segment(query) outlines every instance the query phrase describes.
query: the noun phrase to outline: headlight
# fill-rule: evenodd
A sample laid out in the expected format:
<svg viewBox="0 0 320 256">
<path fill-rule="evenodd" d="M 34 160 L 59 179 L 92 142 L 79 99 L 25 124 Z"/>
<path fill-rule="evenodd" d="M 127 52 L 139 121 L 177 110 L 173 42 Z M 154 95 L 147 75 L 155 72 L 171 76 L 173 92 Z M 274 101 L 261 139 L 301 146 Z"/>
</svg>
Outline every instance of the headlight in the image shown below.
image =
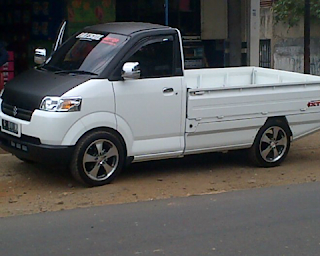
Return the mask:
<svg viewBox="0 0 320 256">
<path fill-rule="evenodd" d="M 45 97 L 42 101 L 40 105 L 40 110 L 48 111 L 53 112 L 69 112 L 80 111 L 82 99 L 79 97 L 68 98 L 52 97 Z"/>
</svg>

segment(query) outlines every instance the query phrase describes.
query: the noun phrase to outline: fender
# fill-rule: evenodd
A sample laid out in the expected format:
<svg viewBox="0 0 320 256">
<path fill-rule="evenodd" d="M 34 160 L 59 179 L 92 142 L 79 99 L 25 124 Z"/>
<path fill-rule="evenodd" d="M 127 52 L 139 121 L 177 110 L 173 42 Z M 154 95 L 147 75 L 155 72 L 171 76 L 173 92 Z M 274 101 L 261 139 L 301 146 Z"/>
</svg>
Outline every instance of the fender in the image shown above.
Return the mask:
<svg viewBox="0 0 320 256">
<path fill-rule="evenodd" d="M 311 113 L 306 113 L 302 115 L 293 115 L 287 116 L 287 121 L 292 133 L 293 140 L 299 139 L 303 137 L 318 131 L 320 128 L 320 112 L 309 112 Z"/>
<path fill-rule="evenodd" d="M 104 112 L 98 112 L 96 113 L 92 113 L 83 117 L 73 124 L 64 137 L 62 141 L 62 145 L 67 145 L 72 146 L 76 145 L 77 141 L 87 132 L 93 129 L 101 127 L 107 127 L 116 130 L 117 125 L 116 124 L 116 118 L 114 113 Z"/>
<path fill-rule="evenodd" d="M 116 115 L 117 126 L 116 129 L 120 134 L 123 138 L 126 144 L 127 150 L 127 155 L 130 156 L 134 156 L 134 153 L 132 149 L 133 149 L 134 137 L 131 129 L 127 122 L 122 118 L 120 116 Z"/>
</svg>

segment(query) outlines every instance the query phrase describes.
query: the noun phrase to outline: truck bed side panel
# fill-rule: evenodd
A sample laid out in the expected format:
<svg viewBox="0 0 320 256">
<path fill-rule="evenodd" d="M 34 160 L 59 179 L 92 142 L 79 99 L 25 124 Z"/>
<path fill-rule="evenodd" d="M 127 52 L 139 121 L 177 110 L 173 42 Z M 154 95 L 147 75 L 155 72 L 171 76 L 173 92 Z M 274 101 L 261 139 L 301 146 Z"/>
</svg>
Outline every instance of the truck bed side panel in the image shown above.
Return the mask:
<svg viewBox="0 0 320 256">
<path fill-rule="evenodd" d="M 188 95 L 187 124 L 186 129 L 187 133 L 186 140 L 186 152 L 198 150 L 202 148 L 209 149 L 230 149 L 250 147 L 252 144 L 259 128 L 264 124 L 268 117 L 285 116 L 289 121 L 289 125 L 293 132 L 293 138 L 295 138 L 311 132 L 320 126 L 319 114 L 320 106 L 308 107 L 309 102 L 320 100 L 320 84 L 312 83 L 307 84 L 285 84 L 258 86 L 249 85 L 241 88 L 199 89 L 189 90 Z M 310 125 L 304 125 L 307 121 Z"/>
</svg>

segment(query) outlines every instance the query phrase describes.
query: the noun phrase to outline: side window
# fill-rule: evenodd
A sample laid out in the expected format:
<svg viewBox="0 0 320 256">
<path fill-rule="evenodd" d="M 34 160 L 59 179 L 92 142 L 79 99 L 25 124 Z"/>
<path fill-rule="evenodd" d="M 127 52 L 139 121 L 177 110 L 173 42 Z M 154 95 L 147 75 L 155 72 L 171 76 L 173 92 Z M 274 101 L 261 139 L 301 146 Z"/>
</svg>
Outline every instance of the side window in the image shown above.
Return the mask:
<svg viewBox="0 0 320 256">
<path fill-rule="evenodd" d="M 141 78 L 152 78 L 173 76 L 174 59 L 173 42 L 172 40 L 165 40 L 160 42 L 156 42 L 145 45 L 138 49 L 132 56 L 128 58 L 127 62 L 139 62 L 140 66 L 141 74 Z"/>
</svg>

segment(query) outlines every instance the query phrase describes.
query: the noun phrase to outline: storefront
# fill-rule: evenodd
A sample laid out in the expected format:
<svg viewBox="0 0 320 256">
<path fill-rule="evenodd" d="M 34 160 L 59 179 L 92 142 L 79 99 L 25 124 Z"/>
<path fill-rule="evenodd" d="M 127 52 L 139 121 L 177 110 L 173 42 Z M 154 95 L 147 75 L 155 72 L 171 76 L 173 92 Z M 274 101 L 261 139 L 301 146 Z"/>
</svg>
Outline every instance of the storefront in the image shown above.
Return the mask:
<svg viewBox="0 0 320 256">
<path fill-rule="evenodd" d="M 20 0 L 0 0 L 0 40 L 5 41 L 8 50 L 14 52 L 14 59 L 15 73 L 18 74 L 27 69 L 32 65 L 32 59 L 34 48 L 41 45 L 50 49 L 55 37 L 57 29 L 64 16 L 64 5 L 63 1 L 48 0 L 44 1 Z"/>
<path fill-rule="evenodd" d="M 185 57 L 185 64 L 186 68 L 225 67 L 225 48 L 226 31 L 221 38 L 214 38 L 204 36 L 202 32 L 204 27 L 201 24 L 206 16 L 201 7 L 208 0 L 133 0 L 129 1 L 125 0 L 107 0 L 86 2 L 82 0 L 68 1 L 69 34 L 74 32 L 89 24 L 113 21 L 126 21 L 147 22 L 166 25 L 179 28 L 182 34 L 183 38 Z M 226 7 L 222 5 L 222 10 L 218 9 L 225 0 L 217 0 L 215 7 L 211 4 L 208 8 L 212 8 L 214 12 L 225 12 L 223 19 L 226 19 Z M 226 23 L 223 27 L 226 29 Z"/>
<path fill-rule="evenodd" d="M 206 36 L 204 30 L 206 29 L 203 25 L 204 22 L 208 23 L 208 14 L 211 15 L 219 11 L 221 15 L 223 12 L 225 16 L 222 18 L 226 19 L 226 8 L 220 3 L 225 1 L 210 1 L 215 3 L 216 8 L 213 11 L 214 13 L 209 14 L 208 9 L 212 10 L 213 5 L 203 0 L 169 0 L 165 1 L 151 0 L 134 0 L 130 1 L 122 0 L 117 0 L 116 17 L 118 21 L 146 21 L 166 25 L 173 27 L 179 28 L 182 34 L 184 47 L 185 58 L 185 68 L 221 67 L 225 66 L 225 51 L 226 27 L 224 27 L 225 31 L 224 35 L 212 36 Z M 211 27 L 215 25 L 212 23 Z M 221 27 L 221 21 L 219 25 Z"/>
<path fill-rule="evenodd" d="M 20 73 L 33 65 L 33 53 L 35 48 L 41 46 L 50 50 L 60 23 L 65 18 L 68 22 L 67 33 L 70 35 L 82 28 L 89 25 L 100 23 L 116 21 L 136 21 L 163 24 L 179 28 L 183 37 L 186 68 L 224 67 L 228 65 L 228 19 L 227 0 L 130 0 L 63 0 L 0 0 L 0 38 L 8 43 L 8 49 L 14 51 L 16 73 Z M 241 63 L 246 65 L 246 55 Z"/>
</svg>

